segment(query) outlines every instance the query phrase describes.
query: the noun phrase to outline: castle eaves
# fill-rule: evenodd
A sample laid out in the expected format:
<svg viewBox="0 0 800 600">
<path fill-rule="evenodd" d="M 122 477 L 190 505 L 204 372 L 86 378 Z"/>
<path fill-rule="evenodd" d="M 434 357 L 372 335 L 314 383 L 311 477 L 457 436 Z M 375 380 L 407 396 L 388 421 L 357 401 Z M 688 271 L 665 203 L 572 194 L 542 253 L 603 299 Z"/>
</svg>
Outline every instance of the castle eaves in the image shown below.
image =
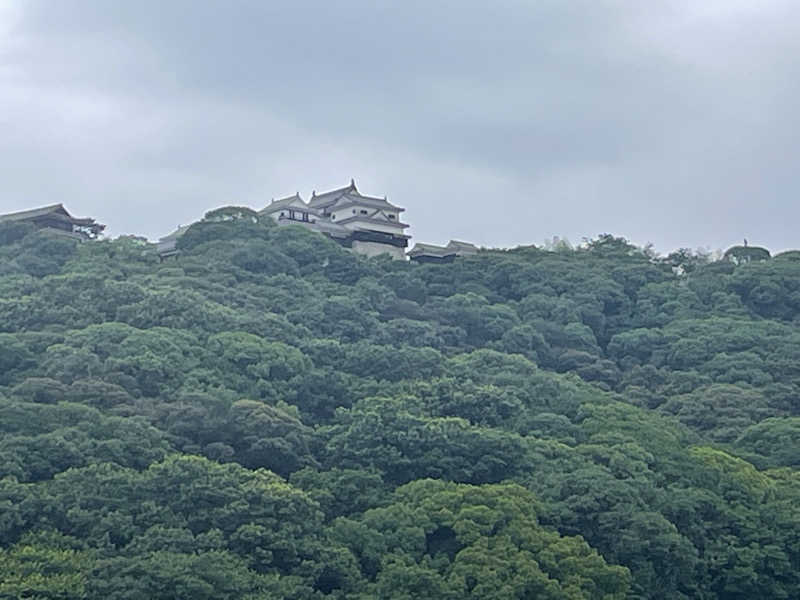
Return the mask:
<svg viewBox="0 0 800 600">
<path fill-rule="evenodd" d="M 290 206 L 294 203 L 299 202 L 305 207 L 309 206 L 303 201 L 301 196 L 297 193 L 295 195 L 273 201 L 266 207 L 259 211 L 259 214 L 263 214 L 270 213 L 276 210 Z"/>
<path fill-rule="evenodd" d="M 377 219 L 369 216 L 361 215 L 354 215 L 354 216 L 336 221 L 339 224 L 343 224 L 357 222 L 373 223 L 385 226 L 398 227 L 396 228 L 403 229 L 409 227 L 409 225 L 398 221 L 391 221 L 383 219 Z"/>
<path fill-rule="evenodd" d="M 58 215 L 72 220 L 71 216 L 66 210 L 61 203 L 38 208 L 0 215 L 0 221 L 10 221 L 31 219 L 47 215 Z"/>
<path fill-rule="evenodd" d="M 350 194 L 341 197 L 342 203 L 336 206 L 336 209 L 342 209 L 357 206 L 367 206 L 371 208 L 382 209 L 398 212 L 405 212 L 404 208 L 393 205 L 384 199 Z"/>
</svg>

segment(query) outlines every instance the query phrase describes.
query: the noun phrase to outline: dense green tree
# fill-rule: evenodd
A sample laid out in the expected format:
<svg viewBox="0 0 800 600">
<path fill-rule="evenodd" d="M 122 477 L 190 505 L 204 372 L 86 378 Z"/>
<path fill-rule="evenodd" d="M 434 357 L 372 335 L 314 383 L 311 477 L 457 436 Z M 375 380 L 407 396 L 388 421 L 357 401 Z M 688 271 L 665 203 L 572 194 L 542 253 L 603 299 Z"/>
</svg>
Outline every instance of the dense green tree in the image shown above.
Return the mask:
<svg viewBox="0 0 800 600">
<path fill-rule="evenodd" d="M 537 518 L 538 503 L 531 494 L 517 485 L 468 486 L 429 480 L 421 480 L 396 489 L 392 505 L 367 511 L 359 521 L 337 520 L 332 527 L 335 538 L 350 546 L 367 572 L 374 571 L 373 589 L 376 596 L 398 598 L 575 598 L 612 600 L 624 598 L 628 587 L 628 572 L 623 568 L 609 566 L 579 538 L 562 537 L 541 527 Z"/>
<path fill-rule="evenodd" d="M 751 388 L 725 384 L 715 384 L 710 386 L 700 388 L 687 395 L 674 396 L 659 408 L 665 413 L 674 415 L 682 422 L 699 431 L 706 433 L 713 439 L 720 441 L 733 441 L 749 426 L 769 416 L 772 412 L 763 394 Z"/>
<path fill-rule="evenodd" d="M 327 238 L 297 226 L 280 227 L 241 207 L 225 207 L 190 227 L 178 241 L 179 256 L 160 261 L 154 245 L 134 237 L 81 244 L 26 227 L 0 223 L 0 595 L 5 598 L 268 598 L 349 600 L 419 598 L 703 599 L 800 598 L 800 464 L 800 263 L 791 251 L 772 258 L 763 248 L 734 248 L 724 260 L 684 249 L 663 258 L 609 234 L 572 248 L 566 245 L 482 251 L 449 263 L 425 265 L 358 256 Z"/>
<path fill-rule="evenodd" d="M 787 418 L 772 417 L 752 425 L 743 431 L 735 441 L 735 448 L 741 452 L 745 452 L 748 459 L 759 467 L 800 467 L 800 455 L 797 451 L 800 446 L 800 418 L 795 417 Z"/>
<path fill-rule="evenodd" d="M 87 598 L 87 589 L 95 562 L 93 554 L 82 549 L 79 542 L 51 532 L 43 532 L 36 534 L 29 534 L 8 549 L 0 549 L 0 598 L 9 599 L 42 600 L 54 599 L 67 600 L 82 600 Z"/>
<path fill-rule="evenodd" d="M 754 261 L 762 261 L 769 260 L 770 256 L 769 251 L 762 247 L 748 246 L 746 244 L 743 246 L 734 246 L 725 251 L 724 258 L 736 264 L 745 264 Z"/>
</svg>

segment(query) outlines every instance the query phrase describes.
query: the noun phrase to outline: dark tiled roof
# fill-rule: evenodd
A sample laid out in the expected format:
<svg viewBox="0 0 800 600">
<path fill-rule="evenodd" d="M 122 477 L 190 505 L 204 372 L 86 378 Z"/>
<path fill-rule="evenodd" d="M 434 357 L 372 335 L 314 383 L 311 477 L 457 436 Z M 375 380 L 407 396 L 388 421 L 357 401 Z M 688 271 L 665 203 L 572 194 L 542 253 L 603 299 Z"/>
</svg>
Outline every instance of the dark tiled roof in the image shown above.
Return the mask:
<svg viewBox="0 0 800 600">
<path fill-rule="evenodd" d="M 420 243 L 416 243 L 412 249 L 408 253 L 409 256 L 426 255 L 441 257 L 447 256 L 453 254 L 453 251 L 449 250 L 445 247 L 431 244 Z"/>
<path fill-rule="evenodd" d="M 295 195 L 280 199 L 274 200 L 267 206 L 258 213 L 263 214 L 268 213 L 288 206 L 297 201 L 301 202 L 304 206 L 308 206 L 306 204 L 300 196 L 298 192 Z"/>
<path fill-rule="evenodd" d="M 33 209 L 0 215 L 0 221 L 10 221 L 31 219 L 48 215 L 57 215 L 71 220 L 72 218 L 61 203 Z"/>
<path fill-rule="evenodd" d="M 390 204 L 386 199 L 363 196 L 359 194 L 346 194 L 340 198 L 345 202 L 335 208 L 340 209 L 347 208 L 353 206 L 368 206 L 372 208 L 392 210 L 398 212 L 402 212 L 406 209 Z"/>
<path fill-rule="evenodd" d="M 191 225 L 184 225 L 180 226 L 174 231 L 166 236 L 159 239 L 159 243 L 164 242 L 175 240 L 183 236 L 186 232 L 191 226 Z"/>
<path fill-rule="evenodd" d="M 319 194 L 313 193 L 308 204 L 314 208 L 327 208 L 341 200 L 345 203 L 340 207 L 344 208 L 352 206 L 368 206 L 374 208 L 387 209 L 399 212 L 406 210 L 388 202 L 386 198 L 380 198 L 364 195 L 359 192 L 353 179 L 348 187 L 347 186 Z"/>
<path fill-rule="evenodd" d="M 460 241 L 456 240 L 451 240 L 447 246 L 448 249 L 452 249 L 461 252 L 466 252 L 475 253 L 479 250 L 474 244 L 467 242 Z"/>
<path fill-rule="evenodd" d="M 420 243 L 416 243 L 412 249 L 408 253 L 409 256 L 417 256 L 421 255 L 441 257 L 456 256 L 460 255 L 477 253 L 478 249 L 474 244 L 452 240 L 445 246 L 439 246 L 431 244 Z"/>
<path fill-rule="evenodd" d="M 63 204 L 60 203 L 43 207 L 22 211 L 0 215 L 0 222 L 9 221 L 31 220 L 46 216 L 52 218 L 76 225 L 93 228 L 98 233 L 105 229 L 105 225 L 97 223 L 91 218 L 80 218 L 74 217 L 64 208 Z"/>
<path fill-rule="evenodd" d="M 259 210 L 259 215 L 266 216 L 272 216 L 279 211 L 281 211 L 280 218 L 284 218 L 284 212 L 306 213 L 316 219 L 323 218 L 318 210 L 311 207 L 303 203 L 302 206 L 298 206 L 293 203 L 295 199 L 288 199 L 290 202 L 276 201 L 260 211 Z"/>
<path fill-rule="evenodd" d="M 309 205 L 313 207 L 317 207 L 331 204 L 343 196 L 351 192 L 357 192 L 357 189 L 353 180 L 351 180 L 351 184 L 347 186 L 319 194 L 313 193 L 309 201 Z"/>
</svg>

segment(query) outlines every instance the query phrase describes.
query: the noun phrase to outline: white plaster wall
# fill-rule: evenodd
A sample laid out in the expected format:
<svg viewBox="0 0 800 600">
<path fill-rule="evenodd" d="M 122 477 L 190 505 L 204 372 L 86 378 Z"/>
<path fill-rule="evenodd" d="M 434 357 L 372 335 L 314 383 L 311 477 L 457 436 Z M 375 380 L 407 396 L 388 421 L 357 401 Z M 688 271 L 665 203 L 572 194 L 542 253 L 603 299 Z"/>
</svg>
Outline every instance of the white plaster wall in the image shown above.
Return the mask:
<svg viewBox="0 0 800 600">
<path fill-rule="evenodd" d="M 348 218 L 362 216 L 370 216 L 374 214 L 376 209 L 369 207 L 355 207 L 351 206 L 351 207 L 340 209 L 336 208 L 332 209 L 330 214 L 335 215 L 335 219 L 336 221 Z M 392 211 L 388 211 L 384 210 L 383 213 L 387 215 L 394 214 L 395 218 L 394 221 L 396 222 L 400 220 L 399 213 Z M 362 215 L 361 210 L 366 210 L 368 211 L 367 215 Z"/>
<path fill-rule="evenodd" d="M 400 220 L 399 213 L 395 211 L 391 210 L 381 209 L 381 212 L 388 217 L 391 215 L 395 215 L 393 221 L 398 221 Z"/>
<path fill-rule="evenodd" d="M 404 248 L 367 241 L 355 240 L 352 244 L 352 250 L 357 253 L 365 255 L 369 257 L 377 256 L 381 254 L 389 253 L 394 260 L 406 260 Z"/>
<path fill-rule="evenodd" d="M 356 216 L 359 214 L 359 208 L 355 207 L 356 213 L 353 213 L 353 207 L 343 209 L 336 209 L 331 211 L 331 215 L 335 216 L 334 221 L 339 221 L 348 218 Z"/>
</svg>

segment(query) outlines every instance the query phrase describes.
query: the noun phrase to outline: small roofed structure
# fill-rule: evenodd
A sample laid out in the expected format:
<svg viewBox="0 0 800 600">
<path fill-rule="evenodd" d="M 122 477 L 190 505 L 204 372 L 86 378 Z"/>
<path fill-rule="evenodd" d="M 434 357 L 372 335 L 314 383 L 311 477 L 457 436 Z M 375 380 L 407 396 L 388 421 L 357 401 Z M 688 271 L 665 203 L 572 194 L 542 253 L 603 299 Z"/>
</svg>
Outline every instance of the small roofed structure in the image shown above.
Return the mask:
<svg viewBox="0 0 800 600">
<path fill-rule="evenodd" d="M 258 212 L 259 216 L 271 217 L 280 225 L 297 225 L 328 236 L 343 245 L 348 246 L 351 233 L 347 228 L 321 217 L 320 213 L 308 205 L 297 192 L 295 195 L 273 201 L 266 207 Z"/>
<path fill-rule="evenodd" d="M 463 256 L 473 255 L 478 252 L 478 248 L 473 244 L 466 242 L 456 240 L 452 240 L 445 246 L 439 246 L 430 244 L 418 243 L 408 252 L 408 257 L 413 261 L 421 263 L 435 263 L 452 262 L 456 257 Z"/>
<path fill-rule="evenodd" d="M 0 216 L 0 223 L 18 222 L 31 224 L 38 229 L 69 237 L 81 241 L 86 241 L 98 238 L 107 226 L 97 223 L 93 218 L 79 218 L 72 216 L 61 203 L 34 209 L 1 215 Z"/>
<path fill-rule="evenodd" d="M 184 225 L 177 228 L 177 229 L 168 235 L 159 239 L 157 243 L 157 252 L 162 259 L 171 257 L 178 254 L 177 243 L 180 238 L 184 235 L 191 225 Z"/>
<path fill-rule="evenodd" d="M 262 216 L 270 216 L 281 224 L 298 223 L 313 223 L 317 221 L 318 213 L 309 207 L 302 198 L 298 192 L 296 194 L 282 199 L 274 200 L 266 207 L 257 213 Z"/>
</svg>

